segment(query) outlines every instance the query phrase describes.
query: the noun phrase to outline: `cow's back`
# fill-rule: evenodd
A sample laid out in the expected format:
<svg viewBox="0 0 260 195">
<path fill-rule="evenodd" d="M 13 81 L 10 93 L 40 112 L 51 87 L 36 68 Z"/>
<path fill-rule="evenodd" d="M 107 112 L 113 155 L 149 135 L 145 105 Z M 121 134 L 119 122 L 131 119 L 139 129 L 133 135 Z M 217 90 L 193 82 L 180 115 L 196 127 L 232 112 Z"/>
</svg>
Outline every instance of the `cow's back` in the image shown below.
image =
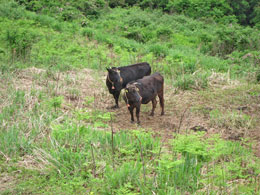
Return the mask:
<svg viewBox="0 0 260 195">
<path fill-rule="evenodd" d="M 142 84 L 143 86 L 148 88 L 152 88 L 156 91 L 159 91 L 163 89 L 164 79 L 162 75 L 159 73 L 157 72 L 151 75 L 147 76 L 146 76 L 141 79 L 138 79 L 137 82 Z"/>
<path fill-rule="evenodd" d="M 137 80 L 143 78 L 143 77 L 151 74 L 151 69 L 150 65 L 146 62 L 142 62 L 144 63 L 140 63 L 123 67 L 119 67 L 118 70 L 119 68 L 121 76 L 123 79 L 123 88 L 126 87 L 126 84 L 132 81 Z"/>
</svg>

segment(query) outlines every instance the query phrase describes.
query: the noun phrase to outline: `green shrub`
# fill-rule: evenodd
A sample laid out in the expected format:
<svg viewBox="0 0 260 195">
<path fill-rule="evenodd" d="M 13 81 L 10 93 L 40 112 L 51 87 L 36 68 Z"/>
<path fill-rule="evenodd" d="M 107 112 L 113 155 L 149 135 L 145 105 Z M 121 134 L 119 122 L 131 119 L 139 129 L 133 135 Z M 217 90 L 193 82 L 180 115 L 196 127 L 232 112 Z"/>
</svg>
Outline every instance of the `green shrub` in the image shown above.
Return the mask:
<svg viewBox="0 0 260 195">
<path fill-rule="evenodd" d="M 14 19 L 16 20 L 24 17 L 25 15 L 24 9 L 18 5 L 18 4 L 11 0 L 12 1 L 8 1 L 4 0 L 2 2 L 1 0 L 0 7 L 0 15 L 1 17 L 5 17 L 10 19 Z"/>
<path fill-rule="evenodd" d="M 10 29 L 7 29 L 5 39 L 6 43 L 7 42 L 10 52 L 11 56 L 13 60 L 18 59 L 23 59 L 24 61 L 30 59 L 30 56 L 33 44 L 34 44 L 37 39 L 37 36 L 35 32 L 33 31 L 21 28 L 15 29 Z"/>
<path fill-rule="evenodd" d="M 167 56 L 169 52 L 167 47 L 161 44 L 157 43 L 155 44 L 153 44 L 148 47 L 148 52 L 152 52 L 156 57 L 165 57 Z"/>
<path fill-rule="evenodd" d="M 157 37 L 161 39 L 162 40 L 168 40 L 171 36 L 173 33 L 171 29 L 170 28 L 169 26 L 168 28 L 163 26 L 163 27 L 157 29 L 156 32 Z"/>
<path fill-rule="evenodd" d="M 20 131 L 21 126 L 17 125 L 14 125 L 11 127 L 6 131 L 1 130 L 0 139 L 1 144 L 0 147 L 0 151 L 4 153 L 1 154 L 5 154 L 11 157 L 17 158 L 19 156 L 23 156 L 27 154 L 30 154 L 32 151 L 31 141 L 29 141 L 23 133 L 23 132 Z"/>
<path fill-rule="evenodd" d="M 86 36 L 91 39 L 91 37 L 92 39 L 95 33 L 93 29 L 89 28 L 83 28 L 81 32 L 83 36 Z"/>
<path fill-rule="evenodd" d="M 193 85 L 194 87 L 195 82 L 192 75 L 185 74 L 183 75 L 181 77 L 181 75 L 177 77 L 176 81 L 174 82 L 174 86 L 178 88 L 183 90 L 187 90 L 192 89 Z"/>
<path fill-rule="evenodd" d="M 95 0 L 87 1 L 79 0 L 75 1 L 63 2 L 57 0 L 51 1 L 23 0 L 16 0 L 18 3 L 25 6 L 27 10 L 33 11 L 35 12 L 57 17 L 60 20 L 66 21 L 79 20 L 84 21 L 86 16 L 87 17 L 93 17 L 91 16 L 97 17 L 102 11 L 106 6 L 106 2 L 103 0 Z"/>
<path fill-rule="evenodd" d="M 138 182 L 137 181 L 139 180 L 140 172 L 142 166 L 140 162 L 128 161 L 130 162 L 123 162 L 119 168 L 115 172 L 111 167 L 107 166 L 106 168 L 104 176 L 105 178 L 106 188 L 105 192 L 114 191 L 115 189 L 115 191 L 121 188 L 127 184 L 129 183 L 133 185 L 137 185 Z"/>
<path fill-rule="evenodd" d="M 247 49 L 252 50 L 258 50 L 260 49 L 258 37 L 259 37 L 259 32 L 254 30 L 255 29 L 247 28 L 242 28 L 236 25 L 235 25 L 230 28 L 224 28 L 220 30 L 220 29 L 216 31 L 216 36 L 212 43 L 212 47 L 211 51 L 212 55 L 216 55 L 218 54 L 222 56 L 224 56 L 231 53 L 236 50 L 242 51 Z"/>
</svg>

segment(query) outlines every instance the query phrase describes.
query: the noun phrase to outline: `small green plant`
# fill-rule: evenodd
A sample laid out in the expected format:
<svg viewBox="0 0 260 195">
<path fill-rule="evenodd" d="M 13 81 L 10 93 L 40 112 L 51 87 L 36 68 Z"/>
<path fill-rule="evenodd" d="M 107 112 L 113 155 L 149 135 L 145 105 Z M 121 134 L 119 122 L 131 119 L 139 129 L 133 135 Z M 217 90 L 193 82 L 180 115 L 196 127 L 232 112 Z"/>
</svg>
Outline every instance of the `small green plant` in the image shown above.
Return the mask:
<svg viewBox="0 0 260 195">
<path fill-rule="evenodd" d="M 48 105 L 49 106 L 52 108 L 54 108 L 55 112 L 57 112 L 57 109 L 61 108 L 61 106 L 64 100 L 64 97 L 62 96 L 57 96 L 59 97 L 54 97 L 50 99 L 46 102 Z"/>
<path fill-rule="evenodd" d="M 174 83 L 174 86 L 183 90 L 187 90 L 192 89 L 193 85 L 194 87 L 195 82 L 192 75 L 184 74 L 183 76 L 179 76 Z"/>
<path fill-rule="evenodd" d="M 94 35 L 94 33 L 93 29 L 89 28 L 83 28 L 82 33 L 83 36 L 86 36 L 90 39 L 92 39 Z"/>
<path fill-rule="evenodd" d="M 71 89 L 68 89 L 69 98 L 72 100 L 78 100 L 80 96 L 80 91 L 78 89 L 74 88 L 69 88 Z"/>
<path fill-rule="evenodd" d="M 151 45 L 148 49 L 148 52 L 152 52 L 156 57 L 166 57 L 168 54 L 168 48 L 166 46 L 159 44 L 153 44 L 155 45 Z"/>
<path fill-rule="evenodd" d="M 93 102 L 94 104 L 94 97 L 92 96 L 86 96 L 85 99 L 84 103 L 86 106 L 90 106 Z"/>
</svg>

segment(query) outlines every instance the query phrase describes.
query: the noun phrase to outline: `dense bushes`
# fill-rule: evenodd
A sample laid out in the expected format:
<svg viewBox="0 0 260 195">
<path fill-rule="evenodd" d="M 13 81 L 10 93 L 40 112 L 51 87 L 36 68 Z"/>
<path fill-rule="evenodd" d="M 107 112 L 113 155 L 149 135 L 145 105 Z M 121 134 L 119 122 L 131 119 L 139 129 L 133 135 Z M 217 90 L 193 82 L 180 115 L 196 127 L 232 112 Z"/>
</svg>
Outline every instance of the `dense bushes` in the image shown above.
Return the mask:
<svg viewBox="0 0 260 195">
<path fill-rule="evenodd" d="M 35 12 L 49 15 L 61 20 L 68 21 L 76 20 L 80 20 L 85 23 L 86 17 L 97 16 L 101 13 L 102 9 L 106 7 L 107 3 L 103 0 L 96 0 L 86 1 L 82 0 L 72 1 L 60 1 L 56 0 L 52 1 L 46 0 L 41 1 L 33 0 L 16 0 L 18 3 L 25 6 L 27 10 L 33 11 Z"/>
<path fill-rule="evenodd" d="M 218 22 L 231 23 L 235 22 L 237 20 L 240 24 L 245 25 L 259 25 L 260 18 L 259 17 L 260 13 L 259 4 L 259 0 L 235 0 L 237 1 L 229 0 L 176 0 L 178 1 L 170 0 L 143 0 L 138 4 L 143 8 L 160 8 L 164 11 L 171 13 L 183 13 L 189 17 L 198 18 L 207 18 L 209 17 L 213 19 Z"/>
<path fill-rule="evenodd" d="M 259 31 L 256 31 L 251 28 L 241 28 L 241 27 L 237 25 L 233 25 L 226 29 L 224 25 L 223 28 L 217 30 L 216 33 L 216 37 L 212 40 L 211 45 L 211 54 L 214 55 L 226 56 L 226 55 L 231 53 L 235 51 L 236 50 L 240 51 L 253 50 L 259 50 L 260 48 L 260 41 L 258 38 L 260 35 Z"/>
<path fill-rule="evenodd" d="M 78 19 L 82 20 L 86 17 L 94 16 L 95 17 L 99 16 L 103 9 L 109 7 L 113 8 L 118 7 L 140 6 L 143 10 L 147 8 L 152 9 L 160 9 L 168 13 L 173 13 L 184 14 L 187 16 L 194 18 L 203 18 L 207 19 L 210 18 L 218 22 L 225 23 L 233 23 L 238 22 L 243 25 L 253 25 L 260 26 L 260 3 L 256 0 L 238 0 L 234 1 L 228 0 L 167 0 L 143 0 L 139 1 L 135 0 L 122 0 L 118 1 L 112 0 L 96 0 L 86 1 L 82 0 L 70 1 L 60 1 L 56 0 L 52 1 L 45 0 L 41 1 L 33 0 L 15 0 L 24 6 L 29 10 L 51 15 L 60 19 L 67 21 Z"/>
<path fill-rule="evenodd" d="M 164 13 L 160 10 L 143 10 L 139 7 L 127 8 L 114 8 L 96 18 L 89 18 L 84 25 L 77 20 L 64 22 L 62 18 L 57 18 L 25 10 L 12 1 L 0 4 L 0 18 L 1 16 L 0 40 L 3 44 L 1 59 L 30 60 L 27 64 L 31 66 L 46 67 L 53 67 L 64 70 L 74 67 L 104 68 L 105 66 L 124 65 L 144 61 L 151 62 L 154 71 L 159 71 L 172 80 L 174 86 L 184 89 L 194 88 L 198 89 L 207 87 L 208 77 L 213 71 L 220 72 L 229 72 L 231 77 L 245 77 L 255 71 L 259 62 L 260 34 L 259 30 L 249 27 L 243 27 L 237 24 L 219 24 L 206 21 L 192 19 L 183 15 L 174 14 L 170 15 Z M 90 1 L 79 8 L 86 11 Z M 103 1 L 99 1 L 99 6 L 107 6 Z M 14 31 L 11 26 L 18 26 Z M 13 36 L 17 41 L 12 43 Z M 74 7 L 71 2 L 70 6 Z M 83 19 L 87 18 L 82 15 Z"/>
</svg>

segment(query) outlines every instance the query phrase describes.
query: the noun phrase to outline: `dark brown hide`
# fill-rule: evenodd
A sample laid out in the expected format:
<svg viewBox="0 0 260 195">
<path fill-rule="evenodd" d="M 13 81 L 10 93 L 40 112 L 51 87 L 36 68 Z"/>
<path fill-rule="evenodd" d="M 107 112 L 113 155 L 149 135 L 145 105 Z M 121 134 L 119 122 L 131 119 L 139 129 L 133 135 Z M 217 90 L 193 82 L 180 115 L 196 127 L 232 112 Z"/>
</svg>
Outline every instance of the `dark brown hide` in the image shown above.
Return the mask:
<svg viewBox="0 0 260 195">
<path fill-rule="evenodd" d="M 143 77 L 142 79 L 139 79 L 135 81 L 128 83 L 125 89 L 125 93 L 123 97 L 127 105 L 131 115 L 131 122 L 134 122 L 133 110 L 136 108 L 136 116 L 138 125 L 140 123 L 139 116 L 141 104 L 146 104 L 152 101 L 152 110 L 150 115 L 153 116 L 157 103 L 156 96 L 160 97 L 159 98 L 161 109 L 161 115 L 165 114 L 164 113 L 164 80 L 163 76 L 159 73 L 155 73 L 152 75 Z"/>
<path fill-rule="evenodd" d="M 122 67 L 117 67 L 107 68 L 108 73 L 106 81 L 106 84 L 109 91 L 113 96 L 115 100 L 116 105 L 111 108 L 118 108 L 118 101 L 121 90 L 126 87 L 127 83 L 131 82 L 131 81 L 139 79 L 151 74 L 151 69 L 150 65 L 146 62 L 142 62 L 144 63 L 140 63 Z"/>
</svg>

